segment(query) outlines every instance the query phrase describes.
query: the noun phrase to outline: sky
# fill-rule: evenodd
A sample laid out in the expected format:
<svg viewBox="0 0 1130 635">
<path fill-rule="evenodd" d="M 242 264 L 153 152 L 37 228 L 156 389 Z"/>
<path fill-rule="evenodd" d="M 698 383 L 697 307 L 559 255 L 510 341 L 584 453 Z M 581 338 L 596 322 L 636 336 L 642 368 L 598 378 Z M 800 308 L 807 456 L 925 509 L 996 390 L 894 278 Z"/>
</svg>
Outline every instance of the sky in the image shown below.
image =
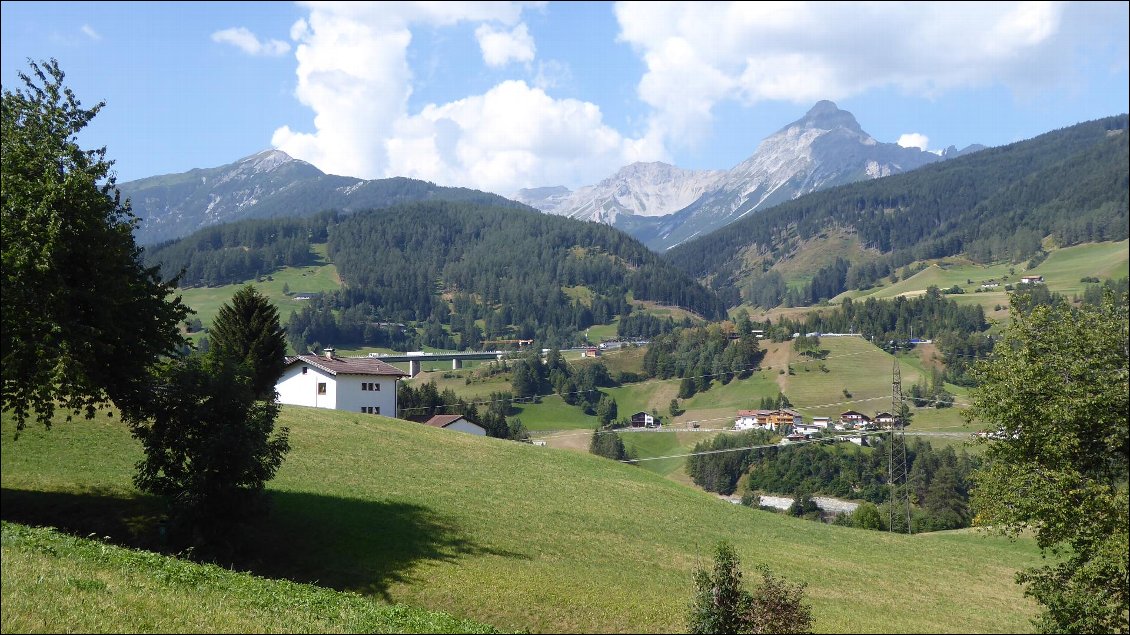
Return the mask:
<svg viewBox="0 0 1130 635">
<path fill-rule="evenodd" d="M 120 182 L 230 163 L 273 147 L 331 173 L 366 178 L 404 176 L 511 195 L 523 187 L 592 185 L 634 161 L 664 161 L 687 169 L 729 169 L 753 154 L 761 140 L 796 120 L 821 99 L 833 100 L 877 140 L 937 151 L 949 146 L 1004 145 L 1077 123 L 1130 111 L 1129 53 L 1130 3 L 1124 2 L 737 2 L 733 3 L 581 2 L 218 2 L 3 2 L 0 6 L 0 74 L 5 92 L 22 88 L 29 60 L 57 59 L 69 86 L 86 105 L 107 104 L 78 139 L 84 147 L 106 147 Z"/>
</svg>

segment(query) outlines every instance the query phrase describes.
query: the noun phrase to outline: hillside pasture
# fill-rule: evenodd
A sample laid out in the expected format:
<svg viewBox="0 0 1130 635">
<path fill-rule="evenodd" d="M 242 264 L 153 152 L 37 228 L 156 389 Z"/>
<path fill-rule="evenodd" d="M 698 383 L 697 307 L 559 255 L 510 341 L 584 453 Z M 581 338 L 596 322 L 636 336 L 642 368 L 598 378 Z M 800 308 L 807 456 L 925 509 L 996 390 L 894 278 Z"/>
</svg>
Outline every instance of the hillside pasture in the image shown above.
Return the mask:
<svg viewBox="0 0 1130 635">
<path fill-rule="evenodd" d="M 759 562 L 790 581 L 807 583 L 817 632 L 1027 632 L 1036 607 L 1012 580 L 1017 570 L 1042 562 L 1031 540 L 1010 541 L 969 530 L 909 536 L 836 527 L 734 505 L 644 469 L 585 454 L 461 434 L 377 416 L 284 406 L 279 423 L 290 428 L 292 449 L 270 487 L 272 515 L 251 527 L 251 536 L 231 567 L 261 576 L 361 594 L 377 604 L 398 603 L 451 614 L 504 629 L 537 632 L 684 632 L 693 568 L 709 565 L 714 545 L 723 538 L 733 544 L 749 576 Z M 140 449 L 117 420 L 57 421 L 51 430 L 29 429 L 12 442 L 13 423 L 5 416 L 2 432 L 10 439 L 2 445 L 3 519 L 10 522 L 55 524 L 76 535 L 110 535 L 109 541 L 129 543 L 153 534 L 152 506 L 139 501 L 130 479 Z M 65 593 L 57 581 L 50 602 L 16 604 L 8 599 L 31 592 L 46 579 L 93 577 L 70 569 L 69 559 L 10 569 L 5 551 L 3 616 L 6 632 L 18 605 L 25 627 L 35 631 L 45 615 L 94 628 L 118 624 L 118 607 L 107 601 L 127 585 L 119 571 L 96 572 L 107 591 Z M 184 593 L 208 606 L 220 596 L 206 578 L 176 595 L 159 584 L 140 591 L 165 632 L 210 630 L 197 610 L 184 610 Z M 285 626 L 279 630 L 351 630 L 359 626 L 344 614 L 325 623 Z M 231 621 L 217 630 L 265 630 L 269 624 Z M 92 517 L 118 529 L 101 532 Z"/>
</svg>

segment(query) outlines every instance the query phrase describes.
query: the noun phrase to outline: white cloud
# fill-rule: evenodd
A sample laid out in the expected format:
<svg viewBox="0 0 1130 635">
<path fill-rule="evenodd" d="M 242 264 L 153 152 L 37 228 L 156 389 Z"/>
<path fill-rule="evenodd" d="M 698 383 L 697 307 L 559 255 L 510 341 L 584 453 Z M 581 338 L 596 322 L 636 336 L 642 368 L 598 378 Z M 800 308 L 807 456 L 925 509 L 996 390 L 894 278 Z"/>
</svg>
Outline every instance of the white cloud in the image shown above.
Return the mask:
<svg viewBox="0 0 1130 635">
<path fill-rule="evenodd" d="M 429 104 L 413 114 L 407 111 L 412 88 L 412 73 L 406 57 L 414 26 L 442 26 L 460 22 L 496 22 L 508 27 L 501 33 L 520 36 L 526 31 L 520 21 L 522 5 L 515 3 L 394 3 L 378 6 L 350 2 L 308 4 L 310 15 L 296 23 L 290 33 L 297 42 L 297 98 L 314 111 L 314 132 L 301 132 L 284 125 L 275 131 L 271 144 L 293 156 L 311 162 L 326 172 L 369 178 L 405 176 L 430 180 L 439 184 L 466 186 L 508 194 L 522 187 L 556 184 L 576 186 L 593 182 L 631 161 L 668 158 L 654 139 L 629 140 L 604 123 L 598 105 L 574 99 L 558 99 L 522 81 L 505 81 L 480 95 L 472 95 L 444 104 Z M 522 60 L 511 51 L 496 59 Z"/>
<path fill-rule="evenodd" d="M 81 28 L 81 32 L 94 41 L 99 41 L 103 38 L 97 31 L 88 24 L 84 24 Z"/>
<path fill-rule="evenodd" d="M 1051 2 L 975 3 L 778 2 L 774 3 L 681 3 L 621 2 L 614 7 L 620 30 L 619 39 L 630 44 L 647 66 L 638 86 L 639 97 L 653 108 L 652 132 L 677 143 L 691 143 L 709 128 L 712 110 L 719 101 L 731 98 L 747 104 L 765 100 L 784 100 L 806 105 L 821 99 L 843 99 L 882 87 L 931 98 L 954 89 L 1003 84 L 1020 92 L 1037 83 L 1045 85 L 1069 79 L 1064 60 L 1072 55 L 1080 37 L 1063 26 L 1065 12 L 1096 13 L 1090 8 Z"/>
<path fill-rule="evenodd" d="M 497 30 L 489 24 L 482 24 L 476 29 L 475 34 L 481 49 L 484 61 L 490 67 L 501 67 L 512 61 L 521 62 L 532 62 L 535 56 L 536 47 L 525 23 L 520 23 L 510 31 L 504 30 Z"/>
<path fill-rule="evenodd" d="M 898 145 L 905 148 L 917 148 L 924 151 L 928 151 L 929 138 L 926 136 L 919 133 L 905 133 L 900 136 L 897 142 Z"/>
<path fill-rule="evenodd" d="M 522 81 L 511 80 L 501 83 L 485 93 L 442 105 L 428 105 L 417 115 L 404 117 L 397 122 L 395 133 L 387 143 L 390 173 L 444 183 L 469 184 L 474 187 L 502 193 L 511 193 L 522 187 L 564 183 L 575 185 L 595 182 L 627 163 L 641 159 L 647 148 L 605 125 L 599 108 L 591 103 L 573 99 L 556 99 Z"/>
<path fill-rule="evenodd" d="M 214 32 L 211 37 L 214 42 L 230 44 L 237 47 L 245 53 L 255 56 L 281 56 L 290 51 L 290 44 L 284 41 L 275 39 L 260 41 L 258 37 L 245 27 L 234 27 Z"/>
</svg>

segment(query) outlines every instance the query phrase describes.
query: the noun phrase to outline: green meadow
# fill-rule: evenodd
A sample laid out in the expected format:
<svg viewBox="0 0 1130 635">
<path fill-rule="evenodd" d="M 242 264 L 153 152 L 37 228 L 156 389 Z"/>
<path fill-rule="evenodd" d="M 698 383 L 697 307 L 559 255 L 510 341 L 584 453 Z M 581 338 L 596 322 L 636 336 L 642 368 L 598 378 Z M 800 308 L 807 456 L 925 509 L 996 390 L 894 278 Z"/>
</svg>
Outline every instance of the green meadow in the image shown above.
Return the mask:
<svg viewBox="0 0 1130 635">
<path fill-rule="evenodd" d="M 300 311 L 307 301 L 294 299 L 296 294 L 332 291 L 341 287 L 342 283 L 335 265 L 326 262 L 325 244 L 313 245 L 321 263 L 312 266 L 284 268 L 262 277 L 261 281 L 249 281 L 244 283 L 214 287 L 195 287 L 178 290 L 186 305 L 193 309 L 205 327 L 209 326 L 222 305 L 229 302 L 239 288 L 249 283 L 272 301 L 279 310 L 281 321 L 285 324 L 291 311 Z M 292 294 L 288 296 L 282 292 L 285 285 Z"/>
<path fill-rule="evenodd" d="M 9 523 L 56 526 L 75 536 L 103 536 L 102 542 L 78 544 L 5 526 L 2 623 L 7 631 L 250 631 L 472 630 L 462 618 L 504 630 L 540 632 L 684 632 L 693 568 L 709 565 L 713 546 L 721 539 L 733 543 L 750 577 L 759 562 L 792 581 L 807 583 L 817 632 L 1027 632 L 1036 609 L 1012 580 L 1017 570 L 1041 562 L 1031 540 L 1011 541 L 972 530 L 908 536 L 835 527 L 734 505 L 648 470 L 576 452 L 466 435 L 382 417 L 286 406 L 278 424 L 289 427 L 292 449 L 269 489 L 273 505 L 270 517 L 249 527 L 246 546 L 224 570 L 187 568 L 141 554 L 125 556 L 104 543 L 153 546 L 157 502 L 136 493 L 130 477 L 141 450 L 116 419 L 57 421 L 52 429 L 29 428 L 15 440 L 11 420 L 3 419 L 2 518 Z M 416 630 L 400 623 L 380 627 L 383 611 L 395 603 L 456 616 L 431 619 L 419 613 Z M 662 433 L 640 433 L 635 445 L 667 453 Z M 321 594 L 321 589 L 358 595 L 373 607 L 350 595 Z"/>
<path fill-rule="evenodd" d="M 1003 289 L 1006 283 L 1018 288 L 1021 275 L 1042 275 L 1049 290 L 1071 297 L 1084 291 L 1086 284 L 1081 282 L 1082 277 L 1112 278 L 1116 279 L 1130 275 L 1130 240 L 1115 242 L 1094 243 L 1052 250 L 1044 261 L 1031 270 L 1027 270 L 1024 263 L 1013 265 L 1006 263 L 979 265 L 960 258 L 948 258 L 933 262 L 924 270 L 904 280 L 868 291 L 850 291 L 832 300 L 834 304 L 844 297 L 889 299 L 899 295 L 913 295 L 923 293 L 931 285 L 945 290 L 956 285 L 965 293 L 950 295 L 960 304 L 979 304 L 984 307 L 988 316 L 999 319 L 1007 319 L 1008 293 Z M 995 280 L 1002 285 L 996 289 L 978 293 L 982 281 Z M 997 305 L 1004 307 L 1002 311 L 994 310 Z"/>
</svg>

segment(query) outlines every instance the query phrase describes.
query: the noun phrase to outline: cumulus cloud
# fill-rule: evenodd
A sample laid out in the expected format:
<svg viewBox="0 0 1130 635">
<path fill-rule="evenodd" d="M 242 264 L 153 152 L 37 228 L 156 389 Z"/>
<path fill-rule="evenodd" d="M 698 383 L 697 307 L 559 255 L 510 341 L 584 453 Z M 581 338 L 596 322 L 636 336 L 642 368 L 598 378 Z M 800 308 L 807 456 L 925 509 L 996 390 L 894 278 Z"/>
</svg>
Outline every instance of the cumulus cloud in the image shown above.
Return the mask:
<svg viewBox="0 0 1130 635">
<path fill-rule="evenodd" d="M 485 93 L 442 105 L 428 105 L 417 115 L 402 118 L 387 145 L 390 171 L 396 174 L 440 182 L 464 183 L 492 191 L 509 193 L 519 188 L 550 183 L 586 184 L 596 181 L 623 165 L 639 158 L 646 148 L 640 142 L 627 139 L 603 122 L 600 108 L 591 103 L 573 99 L 554 99 L 539 88 L 529 86 L 523 81 L 512 80 L 500 83 Z"/>
<path fill-rule="evenodd" d="M 897 142 L 898 145 L 905 148 L 917 148 L 927 152 L 929 139 L 928 137 L 919 133 L 905 133 L 900 136 Z"/>
<path fill-rule="evenodd" d="M 953 89 L 999 84 L 1021 91 L 1034 84 L 1066 81 L 1065 60 L 1073 54 L 1076 43 L 1063 26 L 1065 12 L 1095 13 L 1095 9 L 1050 2 L 988 3 L 886 3 L 864 2 L 811 3 L 805 2 L 697 4 L 621 2 L 615 6 L 620 40 L 629 43 L 645 63 L 646 70 L 638 85 L 639 97 L 653 108 L 652 131 L 676 142 L 690 142 L 708 128 L 715 103 L 730 98 L 746 104 L 777 99 L 807 105 L 821 99 L 841 100 L 876 88 L 891 88 L 930 99 Z"/>
<path fill-rule="evenodd" d="M 214 32 L 210 38 L 215 42 L 233 45 L 249 55 L 256 56 L 281 56 L 290 51 L 290 44 L 284 41 L 273 39 L 261 41 L 254 33 L 244 27 L 234 27 Z"/>
<path fill-rule="evenodd" d="M 475 33 L 501 33 L 512 41 L 528 37 L 518 3 L 394 3 L 378 6 L 348 2 L 308 4 L 311 13 L 293 26 L 290 34 L 297 43 L 297 98 L 315 112 L 313 132 L 303 132 L 283 125 L 274 132 L 272 144 L 291 155 L 310 162 L 327 172 L 369 178 L 405 176 L 430 180 L 439 184 L 467 186 L 508 194 L 522 187 L 559 183 L 574 186 L 591 183 L 631 161 L 667 158 L 653 139 L 629 140 L 603 122 L 600 107 L 587 101 L 553 98 L 542 89 L 517 80 L 503 82 L 480 95 L 473 95 L 443 104 L 429 104 L 416 113 L 407 112 L 413 75 L 406 59 L 414 25 L 442 26 L 462 22 L 502 24 L 505 28 L 481 27 Z M 524 49 L 501 47 L 492 53 L 484 46 L 484 61 L 523 61 Z M 528 49 L 531 61 L 535 50 L 531 39 Z"/>
<path fill-rule="evenodd" d="M 532 62 L 535 56 L 536 47 L 525 23 L 520 23 L 511 30 L 497 29 L 487 24 L 480 25 L 474 33 L 481 49 L 484 61 L 488 66 L 495 67 L 504 66 L 512 61 L 521 62 Z"/>
</svg>

